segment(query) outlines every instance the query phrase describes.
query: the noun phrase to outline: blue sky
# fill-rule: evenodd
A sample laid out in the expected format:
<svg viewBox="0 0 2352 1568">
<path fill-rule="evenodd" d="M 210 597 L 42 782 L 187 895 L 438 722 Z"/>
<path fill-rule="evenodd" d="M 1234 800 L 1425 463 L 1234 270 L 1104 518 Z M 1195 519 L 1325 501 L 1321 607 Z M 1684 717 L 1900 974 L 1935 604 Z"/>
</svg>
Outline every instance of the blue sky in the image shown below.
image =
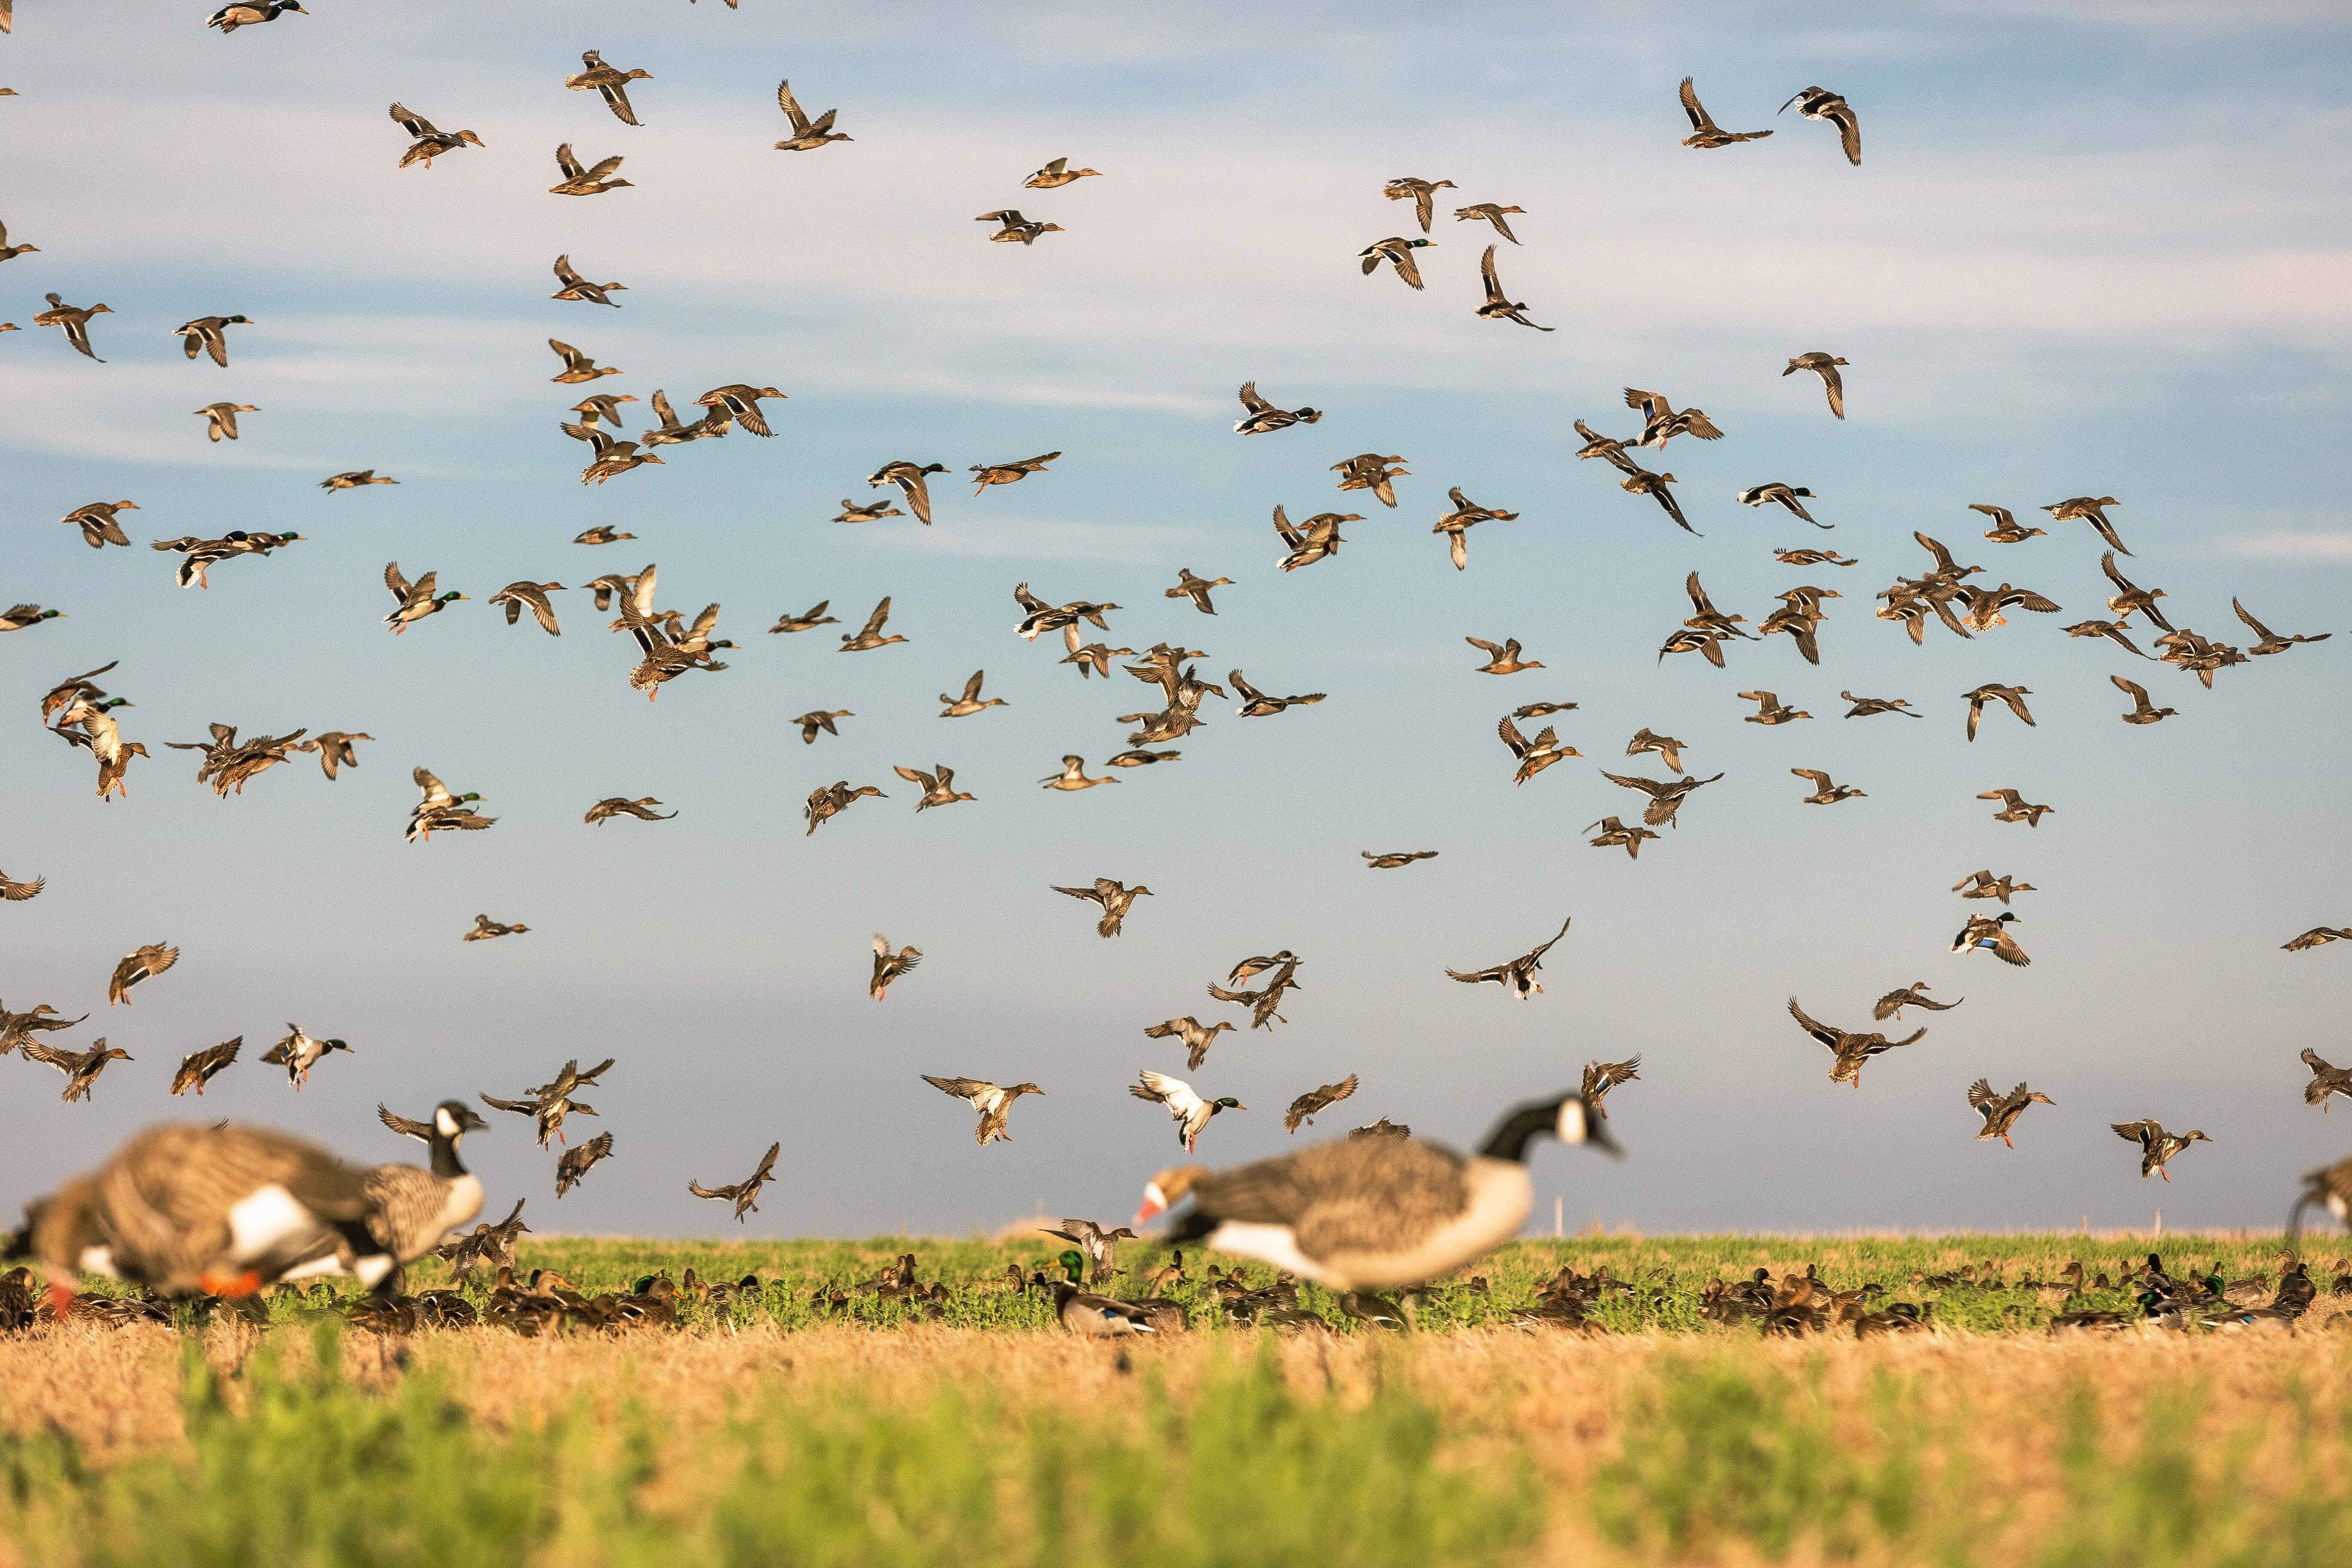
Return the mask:
<svg viewBox="0 0 2352 1568">
<path fill-rule="evenodd" d="M 1507 1103 L 1569 1083 L 1589 1058 L 1644 1058 L 1642 1081 L 1618 1092 L 1623 1163 L 1538 1156 L 1538 1212 L 1652 1228 L 2270 1224 L 2352 1127 L 2305 1107 L 2297 1050 L 2352 1059 L 2337 1021 L 2352 949 L 2278 951 L 2315 924 L 2351 922 L 2342 801 L 2347 31 L 2331 7 L 2084 6 L 409 6 L 350 2 L 220 37 L 195 5 L 26 4 L 0 48 L 2 595 L 68 617 L 0 640 L 17 735 L 0 866 L 50 887 L 0 911 L 7 1005 L 96 1010 L 67 1043 L 102 1033 L 137 1057 L 65 1108 L 47 1068 L 7 1068 L 1 1173 L 27 1195 L 164 1113 L 232 1114 L 299 1128 L 357 1158 L 408 1157 L 377 1127 L 448 1096 L 543 1081 L 568 1056 L 621 1063 L 593 1097 L 616 1152 L 559 1205 L 544 1156 L 509 1118 L 467 1148 L 500 1211 L 528 1194 L 541 1229 L 707 1234 L 725 1213 L 686 1194 L 783 1141 L 755 1234 L 961 1231 L 1046 1211 L 1110 1216 L 1175 1159 L 1172 1131 L 1124 1087 L 1145 1066 L 1183 1073 L 1140 1029 L 1186 1012 L 1238 957 L 1288 946 L 1308 960 L 1273 1034 L 1225 1036 L 1189 1077 L 1252 1107 L 1211 1127 L 1213 1163 L 1288 1147 L 1281 1108 L 1349 1071 L 1363 1087 L 1317 1131 L 1389 1115 L 1434 1137 L 1474 1141 Z M 1327 700 L 1262 721 L 1212 701 L 1181 761 L 1062 795 L 1034 782 L 1066 752 L 1098 769 L 1150 690 L 1103 685 L 1013 637 L 1015 583 L 1053 600 L 1111 600 L 1113 645 L 1208 649 L 1203 673 Z M 2079 522 L 2018 547 L 1985 543 L 1969 504 L 2119 496 L 2136 581 L 2167 589 L 2174 621 L 2239 644 L 2231 595 L 2280 628 L 2336 639 L 2225 671 L 2210 692 L 2055 626 L 2101 610 L 2096 537 Z M 670 462 L 587 489 L 557 427 L 579 393 L 551 383 L 557 336 L 627 372 L 591 390 L 773 384 L 776 435 L 673 447 Z M 558 640 L 482 602 L 509 581 L 576 584 L 657 562 L 664 602 L 724 605 L 722 675 L 688 675 L 651 705 L 584 594 L 557 595 Z M 1925 563 L 1920 529 L 2066 614 L 1915 648 L 1871 596 Z M 1630 437 L 1629 384 L 1699 405 L 1728 433 L 1664 463 L 1702 538 L 1574 459 L 1573 418 Z M 217 801 L 167 750 L 213 722 L 367 731 L 361 766 L 330 785 L 308 758 Z M 1842 594 L 1807 668 L 1786 641 L 1655 662 L 1690 571 L 1752 623 L 1790 585 Z M 1584 824 L 1640 802 L 1597 769 L 1658 775 L 1625 738 L 1667 732 L 1725 776 L 1638 863 L 1585 845 Z M 1855 1091 L 1787 1017 L 1789 995 L 1850 1027 L 1882 991 L 1921 978 L 1963 1005 Z M 86 754 L 35 732 L 35 699 L 56 679 L 120 659 L 125 733 L 157 753 L 100 805 Z M 298 1096 L 248 1060 L 195 1107 L 167 1101 L 181 1054 L 239 1033 L 251 1058 L 292 1022 L 356 1046 Z M 2018 901 L 2033 963 L 2011 970 L 1945 951 L 1965 914 L 1947 889 L 1979 866 L 2042 889 Z M 1354 251 L 1412 223 L 1380 188 L 1402 174 L 1445 179 L 1428 289 L 1359 276 Z M 940 462 L 936 525 L 829 523 L 895 458 Z M 1550 335 L 1482 321 L 1467 201 L 1516 204 L 1502 277 Z M 180 591 L 149 539 L 296 528 L 288 551 L 219 567 L 208 592 Z M 1583 760 L 1516 788 L 1494 722 L 1537 700 L 1581 705 L 1557 718 Z M 495 829 L 403 845 L 412 766 L 431 768 L 501 818 Z M 971 1144 L 971 1117 L 919 1073 L 1035 1080 L 1015 1142 Z M 1365 510 L 1334 560 L 1287 575 L 1270 509 Z M 385 561 L 474 596 L 395 640 L 380 625 Z M 2013 1151 L 1973 1142 L 1970 1080 L 2049 1092 Z M 2150 1115 L 2215 1139 L 2156 1184 L 2106 1123 Z M 1442 971 L 1523 952 L 1574 917 L 1523 1006 Z M 835 631 L 765 636 L 819 598 L 853 628 L 877 598 L 912 641 L 836 654 Z M 617 121 L 561 80 L 584 47 L 654 73 Z M 773 153 L 782 77 L 856 140 L 813 153 Z M 1087 910 L 1049 889 L 1099 876 L 1150 884 L 1125 936 L 1094 936 Z M 89 500 L 132 498 L 139 549 L 94 553 L 54 520 Z M 1773 109 L 1809 82 L 1843 92 L 1862 116 L 1865 162 L 1853 169 L 1833 130 Z M 397 170 L 394 100 L 488 144 Z M 1473 532 L 1468 572 L 1427 531 L 1457 485 L 1518 520 Z M 1393 512 L 1334 490 L 1329 466 L 1359 451 L 1403 454 Z M 554 144 L 625 155 L 629 189 L 558 198 Z M 113 307 L 92 332 L 105 363 L 32 327 L 43 294 Z M 948 763 L 977 802 L 916 816 L 891 765 Z M 1320 424 L 1238 438 L 1234 387 L 1328 410 Z M 228 369 L 187 363 L 168 329 L 201 314 L 242 313 Z M 1679 146 L 1685 74 L 1728 128 L 1772 139 L 1710 153 Z M 1993 716 L 1972 746 L 1958 694 L 1981 682 L 2023 683 L 2040 723 Z M 104 1007 L 112 963 L 140 942 L 176 942 L 180 967 Z M 1809 486 L 1833 533 L 1733 502 L 1769 479 Z M 1780 367 L 1827 348 L 1849 360 L 1848 419 L 1828 418 L 1817 384 Z M 870 935 L 925 951 L 877 1006 L 865 996 Z M 967 466 L 1061 449 L 1051 472 L 974 498 Z M 1011 707 L 944 721 L 933 696 L 987 669 Z M 2038 829 L 1998 824 L 1973 796 L 2008 784 L 2059 811 Z M 624 309 L 552 301 L 550 263 L 566 250 Z M 1543 670 L 1476 674 L 1465 637 L 1518 637 Z M 1234 578 L 1213 619 L 1160 592 L 1181 567 Z M 1013 204 L 1066 231 L 1007 247 L 972 216 Z M 583 826 L 605 795 L 656 795 L 677 820 Z M 1907 698 L 1926 718 L 1843 721 L 1839 690 Z M 808 837 L 811 788 L 885 787 Z M 242 440 L 209 444 L 189 409 L 257 404 Z M 1759 687 L 1817 717 L 1771 730 L 1741 723 Z M 2122 727 L 2113 672 L 2180 716 Z M 841 734 L 804 747 L 786 721 L 809 708 L 852 710 Z M 1827 769 L 1868 797 L 1823 809 L 1790 767 Z M 1020 188 L 1065 153 L 1106 174 L 1058 192 Z M 1862 564 L 1798 570 L 1771 549 L 1832 545 Z M 328 495 L 316 481 L 373 465 L 399 486 Z M 1405 870 L 1368 872 L 1360 851 L 1436 848 Z M 478 910 L 534 929 L 462 944 Z M 606 550 L 568 542 L 593 523 L 638 536 Z"/>
</svg>

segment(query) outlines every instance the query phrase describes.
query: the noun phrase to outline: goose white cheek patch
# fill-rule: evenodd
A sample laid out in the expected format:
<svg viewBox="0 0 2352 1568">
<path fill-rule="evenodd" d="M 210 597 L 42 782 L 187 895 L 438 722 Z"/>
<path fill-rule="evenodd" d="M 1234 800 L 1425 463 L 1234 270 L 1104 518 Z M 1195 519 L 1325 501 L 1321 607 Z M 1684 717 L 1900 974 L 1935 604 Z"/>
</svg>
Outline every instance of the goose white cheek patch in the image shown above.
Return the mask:
<svg viewBox="0 0 2352 1568">
<path fill-rule="evenodd" d="M 1561 1105 L 1556 1127 L 1556 1136 L 1563 1143 L 1577 1144 L 1585 1142 L 1587 1135 L 1587 1121 L 1585 1110 L 1581 1100 L 1570 1099 Z"/>
</svg>

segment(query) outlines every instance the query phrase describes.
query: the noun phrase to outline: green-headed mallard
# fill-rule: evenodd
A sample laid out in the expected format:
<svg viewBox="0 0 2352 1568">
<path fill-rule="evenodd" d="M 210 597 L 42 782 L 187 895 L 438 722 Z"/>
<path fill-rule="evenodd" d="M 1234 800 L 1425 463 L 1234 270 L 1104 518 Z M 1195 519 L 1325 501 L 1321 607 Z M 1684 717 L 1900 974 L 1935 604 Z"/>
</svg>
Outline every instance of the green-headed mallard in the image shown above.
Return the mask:
<svg viewBox="0 0 2352 1568">
<path fill-rule="evenodd" d="M 384 584 L 395 600 L 395 609 L 382 620 L 398 635 L 416 622 L 468 596 L 455 590 L 436 595 L 437 572 L 427 572 L 412 584 L 402 573 L 396 562 L 388 563 L 384 572 Z"/>
<path fill-rule="evenodd" d="M 931 506 L 927 481 L 928 474 L 947 472 L 946 465 L 937 463 L 920 465 L 902 458 L 886 464 L 866 479 L 872 489 L 894 484 L 901 490 L 917 520 L 927 526 L 931 522 Z"/>
<path fill-rule="evenodd" d="M 242 27 L 268 22 L 286 13 L 307 14 L 298 0 L 236 0 L 232 4 L 223 6 L 207 17 L 205 26 L 221 29 L 225 37 Z"/>
<path fill-rule="evenodd" d="M 1230 1095 L 1212 1100 L 1202 1098 L 1185 1081 L 1148 1069 L 1140 1069 L 1138 1082 L 1129 1089 L 1132 1097 L 1163 1105 L 1177 1124 L 1180 1139 L 1188 1152 L 1195 1151 L 1198 1137 L 1215 1115 L 1225 1110 L 1247 1110 L 1246 1106 Z"/>
<path fill-rule="evenodd" d="M 249 318 L 238 314 L 225 316 L 218 315 L 196 318 L 173 330 L 173 334 L 183 337 L 186 358 L 192 361 L 207 351 L 217 365 L 226 368 L 228 362 L 225 328 L 229 324 L 249 323 Z"/>
<path fill-rule="evenodd" d="M 30 603 L 21 603 L 0 612 L 0 632 L 8 632 L 30 628 L 64 616 L 64 612 Z"/>
<path fill-rule="evenodd" d="M 1966 954 L 1981 948 L 1991 952 L 2005 963 L 2021 967 L 2030 964 L 2031 960 L 2007 930 L 2008 924 L 2020 919 L 2013 911 L 2005 910 L 1997 917 L 1971 916 L 1952 942 L 1950 951 Z"/>
<path fill-rule="evenodd" d="M 288 1026 L 289 1033 L 257 1058 L 262 1063 L 285 1067 L 289 1083 L 299 1091 L 306 1085 L 310 1069 L 329 1055 L 337 1051 L 355 1054 L 355 1049 L 340 1038 L 321 1040 L 309 1037 L 299 1026 L 289 1022 Z"/>
<path fill-rule="evenodd" d="M 1289 411 L 1277 407 L 1257 393 L 1255 380 L 1242 384 L 1238 396 L 1244 408 L 1244 416 L 1234 426 L 1235 432 L 1244 435 L 1269 433 L 1297 425 L 1318 423 L 1322 416 L 1321 411 L 1307 406 Z"/>
<path fill-rule="evenodd" d="M 1391 237 L 1376 242 L 1357 253 L 1364 275 L 1370 276 L 1383 260 L 1390 262 L 1398 277 L 1414 289 L 1421 290 L 1426 287 L 1412 250 L 1433 246 L 1435 242 L 1428 239 Z"/>
<path fill-rule="evenodd" d="M 1046 1285 L 1055 1300 L 1056 1320 L 1065 1330 L 1091 1337 L 1119 1338 L 1155 1333 L 1148 1308 L 1085 1291 L 1077 1283 L 1083 1279 L 1086 1259 L 1078 1251 L 1069 1250 L 1058 1259 L 1069 1278 Z"/>
</svg>

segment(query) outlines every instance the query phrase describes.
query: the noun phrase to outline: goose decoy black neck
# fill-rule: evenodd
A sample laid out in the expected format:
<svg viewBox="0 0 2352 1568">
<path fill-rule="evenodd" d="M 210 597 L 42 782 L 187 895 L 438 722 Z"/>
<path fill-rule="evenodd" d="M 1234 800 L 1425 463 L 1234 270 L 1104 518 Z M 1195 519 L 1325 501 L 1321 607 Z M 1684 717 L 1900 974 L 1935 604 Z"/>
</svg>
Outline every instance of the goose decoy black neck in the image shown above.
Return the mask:
<svg viewBox="0 0 2352 1568">
<path fill-rule="evenodd" d="M 1624 1152 L 1607 1131 L 1604 1119 L 1591 1114 L 1581 1094 L 1570 1094 L 1556 1100 L 1526 1103 L 1507 1113 L 1477 1152 L 1486 1158 L 1525 1164 L 1529 1146 L 1538 1137 L 1550 1136 L 1566 1144 L 1590 1144 L 1620 1158 Z"/>
</svg>

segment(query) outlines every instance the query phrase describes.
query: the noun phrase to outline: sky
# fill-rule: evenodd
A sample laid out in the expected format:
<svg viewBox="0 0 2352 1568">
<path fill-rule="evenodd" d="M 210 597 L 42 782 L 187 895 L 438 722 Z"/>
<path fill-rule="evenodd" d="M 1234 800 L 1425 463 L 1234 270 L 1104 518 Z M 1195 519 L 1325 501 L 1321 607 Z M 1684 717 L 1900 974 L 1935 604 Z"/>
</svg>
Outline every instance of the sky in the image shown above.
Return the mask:
<svg viewBox="0 0 2352 1568">
<path fill-rule="evenodd" d="M 193 4 L 24 2 L 0 49 L 0 223 L 37 251 L 0 265 L 4 582 L 65 617 L 0 639 L 7 767 L 0 868 L 47 890 L 0 909 L 0 1000 L 92 1016 L 54 1041 L 130 1049 L 75 1106 L 47 1067 L 1 1064 L 0 1203 L 34 1195 L 156 1119 L 229 1115 L 296 1129 L 363 1162 L 420 1157 L 374 1120 L 617 1058 L 573 1134 L 613 1131 L 614 1154 L 565 1198 L 520 1117 L 467 1141 L 495 1219 L 520 1196 L 535 1230 L 649 1235 L 963 1234 L 1034 1215 L 1124 1217 L 1150 1173 L 1184 1159 L 1166 1114 L 1126 1093 L 1146 1066 L 1241 1100 L 1199 1142 L 1223 1166 L 1386 1116 L 1458 1146 L 1594 1058 L 1643 1058 L 1609 1104 L 1625 1160 L 1540 1148 L 1534 1224 L 1697 1230 L 2272 1225 L 2352 1126 L 2302 1102 L 2304 1046 L 2343 1064 L 2348 945 L 2282 952 L 2307 927 L 2347 923 L 2345 454 L 2350 28 L 2326 5 L 813 5 L 332 0 L 223 38 Z M 1050 601 L 1111 601 L 1110 645 L 1201 647 L 1202 676 L 1327 700 L 1260 720 L 1212 698 L 1181 759 L 1078 794 L 1038 787 L 1073 752 L 1097 774 L 1154 693 L 1015 637 L 1017 584 Z M 2164 589 L 2174 623 L 2246 647 L 2230 603 L 2323 642 L 2196 679 L 2056 628 L 2105 611 L 2097 536 L 2036 507 L 2111 494 L 2134 581 Z M 579 583 L 653 563 L 664 608 L 720 604 L 727 669 L 633 692 L 634 644 L 572 591 L 556 639 L 485 603 L 513 580 Z M 780 388 L 768 440 L 737 430 L 597 487 L 558 426 L 584 390 L 689 400 L 733 381 Z M 1929 563 L 1913 531 L 2064 606 L 1965 640 L 1873 619 L 1873 595 Z M 1631 439 L 1627 386 L 1703 406 L 1727 435 L 1664 452 L 1696 536 L 1575 454 L 1574 419 Z M 1690 573 L 1752 626 L 1800 583 L 1834 589 L 1816 669 L 1784 638 L 1659 660 Z M 1635 862 L 1583 826 L 1643 801 L 1602 778 L 1640 727 L 1679 737 L 1706 787 Z M 336 783 L 303 756 L 216 800 L 180 751 L 213 723 L 371 734 Z M 100 802 L 88 753 L 37 732 L 38 694 L 106 661 L 135 760 L 126 798 Z M 1244 1016 L 1203 992 L 1247 953 L 1304 957 L 1283 1027 L 1224 1034 L 1197 1073 L 1145 1025 Z M 1878 994 L 1918 980 L 1961 1004 L 1845 1088 L 1785 1008 L 1861 1029 Z M 2016 876 L 2024 970 L 1947 950 L 1972 904 L 1946 889 L 1979 867 Z M 1420 294 L 1354 256 L 1414 221 L 1383 184 L 1446 178 Z M 184 591 L 149 541 L 239 528 L 305 536 Z M 896 458 L 937 463 L 934 524 L 828 521 Z M 1488 200 L 1523 207 L 1497 265 L 1544 334 L 1475 316 L 1485 232 L 1450 209 Z M 404 844 L 416 765 L 484 798 L 494 829 Z M 1538 700 L 1581 754 L 1517 787 L 1496 720 Z M 1040 1083 L 994 1146 L 920 1073 Z M 1366 513 L 1332 560 L 1281 573 L 1276 507 Z M 291 1024 L 351 1042 L 298 1092 L 254 1058 Z M 2157 1182 L 2107 1125 L 2148 1116 L 2210 1134 Z M 634 129 L 562 81 L 587 48 L 635 68 Z M 2008 1147 L 1974 1141 L 1976 1078 L 2044 1090 Z M 1530 1002 L 1445 978 L 1520 954 L 1568 921 Z M 778 1178 L 742 1231 L 686 1185 L 739 1180 L 779 1140 Z M 383 563 L 471 596 L 395 638 Z M 1864 164 L 1781 101 L 1812 83 L 1845 95 L 1863 123 Z M 393 100 L 485 144 L 402 171 Z M 247 1056 L 196 1102 L 164 1094 L 182 1054 L 242 1034 Z M 1431 530 L 1452 487 L 1519 517 L 1476 526 L 1460 574 Z M 1404 458 L 1395 510 L 1334 489 L 1333 464 L 1363 451 Z M 778 79 L 855 140 L 779 153 Z M 547 195 L 562 141 L 632 183 L 586 200 Z M 1150 885 L 1115 941 L 1055 885 Z M 2034 728 L 1995 711 L 1969 743 L 1960 694 L 1985 681 L 2030 687 Z M 1776 134 L 1717 152 L 1681 147 L 1684 75 L 1726 129 Z M 60 516 L 126 497 L 133 551 L 90 551 Z M 98 316 L 93 363 L 31 319 L 50 289 Z M 919 814 L 892 766 L 943 763 L 976 801 Z M 228 368 L 183 358 L 177 322 L 236 312 Z M 556 254 L 625 290 L 617 310 L 549 299 Z M 163 940 L 180 964 L 108 1009 L 114 962 Z M 1732 499 L 1771 479 L 1809 487 L 1823 532 Z M 1010 205 L 1063 226 L 1031 247 L 988 244 L 974 215 Z M 866 995 L 875 932 L 925 955 L 879 1005 Z M 1820 348 L 1848 359 L 1844 421 L 1787 359 Z M 1323 419 L 1241 438 L 1236 385 Z M 886 790 L 809 835 L 801 804 L 836 779 Z M 1360 1089 L 1291 1138 L 1283 1106 L 1352 1072 Z M 1211 618 L 1161 595 L 1183 568 L 1231 579 Z M 981 668 L 1003 707 L 950 721 L 935 700 Z M 1464 637 L 1518 638 L 1542 669 L 1492 677 Z M 1047 472 L 974 496 L 966 469 L 1053 451 Z M 657 796 L 674 821 L 582 824 L 605 795 Z M 884 595 L 906 644 L 835 651 Z M 626 374 L 559 386 L 551 335 Z M 1977 501 L 2049 528 L 2021 546 L 1985 542 Z M 2057 809 L 2031 830 L 1974 796 L 2006 784 Z M 1866 795 L 1821 808 L 1790 767 L 1823 768 Z M 1919 715 L 1844 720 L 1841 691 L 1907 700 Z M 1041 192 L 1020 181 L 1059 155 L 1103 175 Z M 2179 716 L 2126 727 L 2119 673 Z M 765 627 L 823 599 L 845 625 L 787 637 Z M 371 466 L 400 484 L 329 494 L 319 479 Z M 190 409 L 255 404 L 228 444 Z M 853 712 L 811 746 L 789 720 L 814 708 Z M 1751 726 L 1756 689 L 1814 717 Z M 1855 568 L 1778 564 L 1794 546 L 1840 549 Z M 461 943 L 478 910 L 529 933 Z M 1361 852 L 1423 849 L 1438 858 L 1370 871 Z"/>
</svg>

